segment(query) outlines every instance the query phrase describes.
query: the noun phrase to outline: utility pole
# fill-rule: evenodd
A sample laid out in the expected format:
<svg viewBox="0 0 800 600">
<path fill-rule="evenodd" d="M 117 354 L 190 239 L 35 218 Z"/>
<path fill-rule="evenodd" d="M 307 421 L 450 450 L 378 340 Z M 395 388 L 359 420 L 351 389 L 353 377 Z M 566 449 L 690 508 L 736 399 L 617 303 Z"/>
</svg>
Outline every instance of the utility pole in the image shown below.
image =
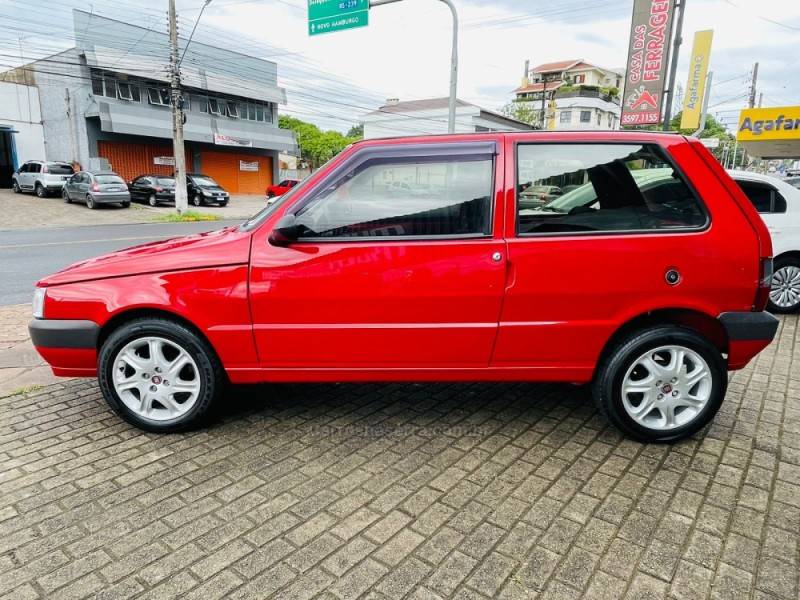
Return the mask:
<svg viewBox="0 0 800 600">
<path fill-rule="evenodd" d="M 759 67 L 759 63 L 757 61 L 754 65 L 753 70 L 751 81 L 751 87 L 749 99 L 749 108 L 755 108 L 757 83 Z"/>
<path fill-rule="evenodd" d="M 678 14 L 671 60 L 669 75 L 669 87 L 666 93 L 666 104 L 664 108 L 664 116 L 663 131 L 668 131 L 670 127 L 670 123 L 672 115 L 672 109 L 674 90 L 676 84 L 676 80 L 679 52 L 682 41 L 682 33 L 685 7 L 687 0 L 679 0 L 677 6 Z"/>
<path fill-rule="evenodd" d="M 177 22 L 175 0 L 169 0 L 169 27 L 170 49 L 170 94 L 173 130 L 173 152 L 175 163 L 175 199 L 176 209 L 179 216 L 188 210 L 188 197 L 186 185 L 186 167 L 183 128 L 184 123 L 183 98 L 181 93 L 180 72 L 178 52 L 178 43 Z"/>
<path fill-rule="evenodd" d="M 763 92 L 760 92 L 759 97 L 758 104 L 758 108 L 760 108 L 762 107 L 763 99 Z"/>
</svg>

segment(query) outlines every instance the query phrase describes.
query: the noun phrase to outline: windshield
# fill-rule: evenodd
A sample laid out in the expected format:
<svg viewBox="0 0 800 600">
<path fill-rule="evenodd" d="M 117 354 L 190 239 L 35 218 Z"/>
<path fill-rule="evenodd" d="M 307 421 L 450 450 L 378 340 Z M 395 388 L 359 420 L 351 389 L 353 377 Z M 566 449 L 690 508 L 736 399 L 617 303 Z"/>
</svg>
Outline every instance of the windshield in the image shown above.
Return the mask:
<svg viewBox="0 0 800 600">
<path fill-rule="evenodd" d="M 74 173 L 73 169 L 70 165 L 66 164 L 58 163 L 48 163 L 47 166 L 48 171 L 50 174 L 63 175 L 72 174 Z"/>
<path fill-rule="evenodd" d="M 204 188 L 221 187 L 216 181 L 209 177 L 205 176 L 192 176 L 191 179 L 196 186 Z"/>
<path fill-rule="evenodd" d="M 120 177 L 116 175 L 96 175 L 95 178 L 96 182 L 100 184 L 125 184 L 124 180 Z"/>
<path fill-rule="evenodd" d="M 159 177 L 155 180 L 157 185 L 168 186 L 172 187 L 176 184 L 174 178 L 166 177 Z"/>
</svg>

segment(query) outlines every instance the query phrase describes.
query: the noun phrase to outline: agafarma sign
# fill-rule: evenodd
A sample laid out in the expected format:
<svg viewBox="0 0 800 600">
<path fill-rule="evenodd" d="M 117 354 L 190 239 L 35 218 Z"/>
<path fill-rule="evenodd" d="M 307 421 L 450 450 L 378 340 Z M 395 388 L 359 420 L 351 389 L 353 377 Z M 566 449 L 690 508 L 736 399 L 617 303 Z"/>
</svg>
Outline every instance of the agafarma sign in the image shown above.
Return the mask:
<svg viewBox="0 0 800 600">
<path fill-rule="evenodd" d="M 626 68 L 626 84 L 623 99 L 621 122 L 622 126 L 648 125 L 661 123 L 664 90 L 666 82 L 669 50 L 671 41 L 672 21 L 675 10 L 675 0 L 635 0 L 634 5 L 628 57 Z"/>
</svg>

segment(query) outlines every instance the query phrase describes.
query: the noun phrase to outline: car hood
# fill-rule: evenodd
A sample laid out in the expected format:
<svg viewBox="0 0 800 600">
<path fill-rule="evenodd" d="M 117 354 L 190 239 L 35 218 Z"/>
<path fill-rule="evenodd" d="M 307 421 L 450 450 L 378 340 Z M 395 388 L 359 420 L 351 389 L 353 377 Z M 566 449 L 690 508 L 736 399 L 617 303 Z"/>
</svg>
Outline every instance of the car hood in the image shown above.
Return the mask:
<svg viewBox="0 0 800 600">
<path fill-rule="evenodd" d="M 240 231 L 238 227 L 234 226 L 215 231 L 162 240 L 135 246 L 76 263 L 39 281 L 38 286 L 48 286 L 85 281 L 143 274 L 195 269 L 247 263 L 249 259 L 251 232 Z"/>
</svg>

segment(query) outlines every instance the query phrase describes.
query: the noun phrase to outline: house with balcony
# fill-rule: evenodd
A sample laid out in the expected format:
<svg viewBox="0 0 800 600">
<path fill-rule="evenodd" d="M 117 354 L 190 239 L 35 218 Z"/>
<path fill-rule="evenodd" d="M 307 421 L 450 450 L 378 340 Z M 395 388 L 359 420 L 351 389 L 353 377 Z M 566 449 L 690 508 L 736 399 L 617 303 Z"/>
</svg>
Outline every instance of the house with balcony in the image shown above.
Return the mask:
<svg viewBox="0 0 800 600">
<path fill-rule="evenodd" d="M 169 42 L 167 34 L 77 10 L 73 12 L 75 47 L 55 55 L 25 65 L 8 73 L 6 77 L 24 76 L 26 82 L 37 87 L 44 138 L 45 159 L 79 163 L 85 169 L 113 169 L 128 180 L 143 173 L 172 174 L 174 169 L 168 66 Z M 186 50 L 186 39 L 179 40 L 180 53 L 185 53 L 181 67 L 187 170 L 209 174 L 231 193 L 260 194 L 279 177 L 279 153 L 297 151 L 293 133 L 278 128 L 278 105 L 287 103 L 285 90 L 277 85 L 277 63 L 193 41 Z"/>
<path fill-rule="evenodd" d="M 526 61 L 524 74 L 520 87 L 515 90 L 514 102 L 521 103 L 533 113 L 533 121 L 541 128 L 559 130 L 610 130 L 619 128 L 621 87 L 624 83 L 624 72 L 603 68 L 581 59 L 577 59 L 543 64 L 530 68 L 530 62 Z"/>
</svg>

